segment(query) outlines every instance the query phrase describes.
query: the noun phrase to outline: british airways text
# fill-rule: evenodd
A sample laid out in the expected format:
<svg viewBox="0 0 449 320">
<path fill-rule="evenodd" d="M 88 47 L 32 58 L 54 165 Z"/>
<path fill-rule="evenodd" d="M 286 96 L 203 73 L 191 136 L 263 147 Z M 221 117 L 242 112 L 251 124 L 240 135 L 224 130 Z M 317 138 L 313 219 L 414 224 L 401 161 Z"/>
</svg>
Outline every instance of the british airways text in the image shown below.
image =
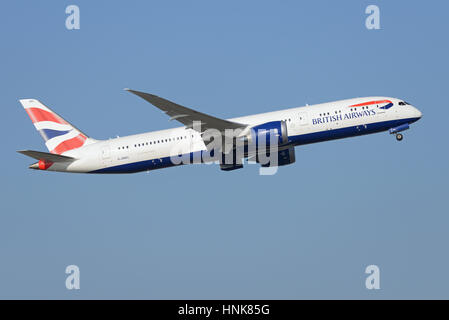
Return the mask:
<svg viewBox="0 0 449 320">
<path fill-rule="evenodd" d="M 365 110 L 363 111 L 359 111 L 347 113 L 343 115 L 342 114 L 334 115 L 330 115 L 312 119 L 312 125 L 322 124 L 332 122 L 345 120 L 363 117 L 376 115 L 376 114 L 375 110 Z"/>
</svg>

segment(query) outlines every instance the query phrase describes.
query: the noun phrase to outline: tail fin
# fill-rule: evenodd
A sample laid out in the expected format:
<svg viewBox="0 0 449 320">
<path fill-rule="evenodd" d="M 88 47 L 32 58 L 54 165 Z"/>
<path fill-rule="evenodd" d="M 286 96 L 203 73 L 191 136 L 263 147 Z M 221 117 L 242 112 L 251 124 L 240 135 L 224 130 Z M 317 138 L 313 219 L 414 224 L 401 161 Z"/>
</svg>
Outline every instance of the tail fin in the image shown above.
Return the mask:
<svg viewBox="0 0 449 320">
<path fill-rule="evenodd" d="M 35 127 L 39 132 L 44 140 L 49 151 L 54 154 L 62 154 L 66 152 L 83 146 L 88 139 L 88 137 L 68 122 L 47 107 L 39 101 L 35 99 L 21 99 L 20 102 L 31 119 Z"/>
</svg>

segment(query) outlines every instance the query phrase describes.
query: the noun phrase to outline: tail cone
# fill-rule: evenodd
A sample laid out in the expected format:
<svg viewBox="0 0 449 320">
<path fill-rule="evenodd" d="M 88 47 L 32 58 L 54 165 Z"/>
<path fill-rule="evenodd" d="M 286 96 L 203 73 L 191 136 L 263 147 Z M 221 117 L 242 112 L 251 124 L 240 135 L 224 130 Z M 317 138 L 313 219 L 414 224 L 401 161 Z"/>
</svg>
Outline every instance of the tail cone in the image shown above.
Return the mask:
<svg viewBox="0 0 449 320">
<path fill-rule="evenodd" d="M 29 166 L 30 169 L 43 170 L 47 170 L 53 163 L 53 162 L 45 160 L 39 160 L 39 162 L 34 163 Z"/>
<path fill-rule="evenodd" d="M 28 167 L 31 169 L 39 170 L 39 163 L 37 162 L 32 164 Z"/>
</svg>

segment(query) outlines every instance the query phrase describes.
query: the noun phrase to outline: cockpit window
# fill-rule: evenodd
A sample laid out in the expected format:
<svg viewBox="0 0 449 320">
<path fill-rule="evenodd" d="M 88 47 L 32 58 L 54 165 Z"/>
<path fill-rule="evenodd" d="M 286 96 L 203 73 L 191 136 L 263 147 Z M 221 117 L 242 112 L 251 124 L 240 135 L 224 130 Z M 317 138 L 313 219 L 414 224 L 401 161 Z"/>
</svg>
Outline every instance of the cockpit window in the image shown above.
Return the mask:
<svg viewBox="0 0 449 320">
<path fill-rule="evenodd" d="M 401 106 L 404 106 L 408 104 L 404 101 L 400 101 L 398 104 Z"/>
</svg>

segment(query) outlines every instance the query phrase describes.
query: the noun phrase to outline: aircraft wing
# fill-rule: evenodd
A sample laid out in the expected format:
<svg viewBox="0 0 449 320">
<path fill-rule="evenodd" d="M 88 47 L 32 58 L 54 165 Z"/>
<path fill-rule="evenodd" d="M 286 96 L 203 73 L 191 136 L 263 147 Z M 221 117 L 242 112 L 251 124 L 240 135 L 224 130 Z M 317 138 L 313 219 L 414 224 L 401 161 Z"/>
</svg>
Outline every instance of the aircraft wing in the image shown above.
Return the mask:
<svg viewBox="0 0 449 320">
<path fill-rule="evenodd" d="M 187 128 L 191 128 L 199 132 L 200 130 L 192 125 L 194 121 L 202 122 L 201 123 L 201 133 L 208 129 L 216 129 L 223 133 L 227 129 L 235 129 L 248 127 L 247 125 L 226 120 L 214 117 L 180 105 L 152 94 L 142 92 L 129 89 L 124 89 L 140 97 L 166 113 L 166 114 L 170 116 L 170 120 L 176 120 L 184 124 Z"/>
<path fill-rule="evenodd" d="M 38 160 L 45 160 L 53 162 L 69 162 L 77 159 L 74 159 L 76 158 L 50 153 L 37 151 L 29 150 L 19 150 L 21 151 L 16 151 L 18 152 L 25 155 L 35 159 Z"/>
</svg>

